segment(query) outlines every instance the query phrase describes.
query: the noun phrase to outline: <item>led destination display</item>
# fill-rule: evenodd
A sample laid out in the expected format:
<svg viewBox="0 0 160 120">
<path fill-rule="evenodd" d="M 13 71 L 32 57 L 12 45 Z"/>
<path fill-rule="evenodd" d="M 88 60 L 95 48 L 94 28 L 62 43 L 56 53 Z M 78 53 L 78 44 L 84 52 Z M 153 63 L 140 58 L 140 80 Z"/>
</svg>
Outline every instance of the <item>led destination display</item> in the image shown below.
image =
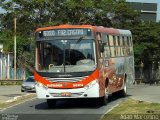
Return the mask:
<svg viewBox="0 0 160 120">
<path fill-rule="evenodd" d="M 89 29 L 54 29 L 56 30 L 52 30 L 44 31 L 42 32 L 44 37 L 53 36 L 90 36 L 91 34 L 91 30 Z"/>
</svg>

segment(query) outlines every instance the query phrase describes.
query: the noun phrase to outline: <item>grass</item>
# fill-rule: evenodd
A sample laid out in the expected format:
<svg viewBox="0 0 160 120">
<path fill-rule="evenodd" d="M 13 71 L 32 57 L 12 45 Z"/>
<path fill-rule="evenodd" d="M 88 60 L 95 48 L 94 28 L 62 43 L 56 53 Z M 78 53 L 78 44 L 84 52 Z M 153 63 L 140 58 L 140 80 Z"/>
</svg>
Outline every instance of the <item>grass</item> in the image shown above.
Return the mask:
<svg viewBox="0 0 160 120">
<path fill-rule="evenodd" d="M 160 104 L 156 103 L 152 103 L 141 101 L 130 99 L 127 100 L 123 102 L 108 113 L 104 115 L 104 117 L 100 120 L 160 120 Z"/>
<path fill-rule="evenodd" d="M 29 94 L 31 95 L 24 96 L 19 98 L 15 100 L 10 102 L 0 103 L 0 110 L 8 107 L 11 106 L 15 105 L 19 103 L 24 102 L 35 97 L 37 95 L 33 94 Z"/>
<path fill-rule="evenodd" d="M 15 80 L 11 81 L 5 81 L 7 80 L 3 81 L 0 80 L 0 86 L 3 85 L 1 86 L 14 85 L 21 85 L 22 83 L 22 81 L 13 81 Z"/>
</svg>

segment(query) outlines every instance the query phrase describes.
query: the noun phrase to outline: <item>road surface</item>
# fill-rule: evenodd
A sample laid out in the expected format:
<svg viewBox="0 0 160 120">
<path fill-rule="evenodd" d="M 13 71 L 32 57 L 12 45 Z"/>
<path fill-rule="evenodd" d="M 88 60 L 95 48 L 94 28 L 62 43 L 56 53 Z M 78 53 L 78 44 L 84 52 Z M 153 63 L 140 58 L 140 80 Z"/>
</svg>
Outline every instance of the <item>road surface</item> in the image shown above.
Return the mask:
<svg viewBox="0 0 160 120">
<path fill-rule="evenodd" d="M 103 106 L 95 104 L 95 101 L 87 100 L 74 100 L 58 101 L 57 105 L 55 108 L 51 109 L 49 109 L 47 105 L 45 100 L 34 99 L 10 108 L 4 110 L 0 112 L 1 114 L 0 118 L 4 118 L 1 120 L 6 120 L 5 117 L 15 117 L 11 119 L 20 120 L 99 120 L 103 114 L 104 114 L 114 106 L 127 98 L 110 97 L 109 99 L 109 103 L 107 105 Z M 17 117 L 18 119 L 15 118 Z"/>
</svg>

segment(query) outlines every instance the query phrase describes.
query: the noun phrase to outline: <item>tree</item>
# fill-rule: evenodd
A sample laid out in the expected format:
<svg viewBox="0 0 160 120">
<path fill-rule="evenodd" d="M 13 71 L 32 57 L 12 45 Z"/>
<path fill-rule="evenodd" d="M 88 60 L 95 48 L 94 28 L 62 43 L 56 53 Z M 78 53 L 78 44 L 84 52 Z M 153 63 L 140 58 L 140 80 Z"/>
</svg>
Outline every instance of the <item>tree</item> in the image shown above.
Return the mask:
<svg viewBox="0 0 160 120">
<path fill-rule="evenodd" d="M 74 24 L 87 24 L 103 26 L 110 27 L 116 26 L 119 28 L 123 26 L 124 27 L 128 27 L 128 24 L 132 24 L 138 14 L 133 10 L 127 6 L 125 0 L 100 0 L 96 1 L 92 0 L 80 0 L 82 1 L 76 0 L 8 0 L 10 1 L 1 0 L 2 4 L 0 6 L 6 10 L 8 12 L 1 14 L 0 18 L 1 22 L 1 41 L 2 39 L 5 47 L 5 51 L 13 51 L 13 18 L 16 17 L 17 19 L 17 42 L 18 60 L 21 66 L 25 65 L 26 66 L 34 66 L 34 59 L 25 59 L 28 58 L 33 58 L 34 54 L 34 52 L 33 51 L 31 55 L 26 51 L 25 50 L 25 46 L 29 45 L 30 44 L 34 45 L 33 35 L 34 31 L 37 27 L 50 26 L 50 25 L 67 24 L 65 23 Z M 21 62 L 21 61 L 25 61 L 26 62 Z"/>
<path fill-rule="evenodd" d="M 135 59 L 136 67 L 139 67 L 141 61 L 146 62 L 147 65 L 151 60 L 152 56 L 154 52 L 157 48 L 160 48 L 160 35 L 159 37 L 160 31 L 160 23 L 159 23 L 148 21 L 144 22 L 139 22 L 138 24 L 130 26 L 130 28 L 133 34 L 134 50 Z"/>
</svg>

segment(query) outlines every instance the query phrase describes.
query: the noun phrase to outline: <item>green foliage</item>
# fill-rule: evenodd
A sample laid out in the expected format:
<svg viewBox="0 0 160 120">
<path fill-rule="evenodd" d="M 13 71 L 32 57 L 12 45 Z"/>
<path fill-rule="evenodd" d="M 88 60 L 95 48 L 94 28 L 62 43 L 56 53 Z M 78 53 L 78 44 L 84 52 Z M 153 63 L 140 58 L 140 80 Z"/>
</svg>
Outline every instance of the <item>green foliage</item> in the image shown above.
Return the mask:
<svg viewBox="0 0 160 120">
<path fill-rule="evenodd" d="M 142 55 L 147 48 L 145 45 L 146 44 L 141 43 L 143 44 L 136 44 L 138 43 L 134 44 L 134 51 L 135 63 L 135 67 L 139 68 L 140 67 L 140 63 L 142 60 Z"/>
<path fill-rule="evenodd" d="M 129 29 L 132 31 L 133 35 L 134 44 L 135 60 L 137 64 L 141 59 L 145 59 L 145 51 L 151 52 L 155 48 L 160 47 L 160 23 L 150 22 L 142 22 L 137 19 L 140 13 L 137 11 L 135 11 L 128 6 L 125 0 L 97 0 L 99 1 L 93 0 L 57 0 L 11 0 L 7 1 L 1 0 L 2 4 L 0 6 L 4 8 L 7 12 L 0 15 L 0 23 L 1 21 L 0 30 L 0 42 L 4 44 L 4 50 L 7 52 L 13 52 L 13 43 L 14 29 L 13 18 L 16 17 L 17 19 L 17 38 L 18 66 L 27 67 L 30 71 L 34 65 L 34 48 L 31 53 L 25 50 L 25 46 L 32 44 L 33 49 L 35 45 L 33 38 L 34 30 L 39 27 L 50 26 L 69 23 L 70 24 L 87 24 L 103 26 L 108 27 L 114 27 L 124 29 Z"/>
<path fill-rule="evenodd" d="M 11 52 L 13 48 L 13 40 L 12 35 L 13 37 L 13 32 L 11 30 L 7 29 L 2 32 L 0 32 L 0 43 L 4 44 L 4 49 L 3 47 L 4 51 Z"/>
<path fill-rule="evenodd" d="M 9 80 L 1 80 L 0 82 L 0 86 L 4 86 L 13 85 L 21 85 L 23 81 L 24 80 L 15 81 L 17 80 L 11 80 L 13 81 Z"/>
<path fill-rule="evenodd" d="M 160 47 L 160 35 L 159 37 L 160 29 L 160 23 L 159 23 L 148 21 L 144 22 L 140 22 L 135 25 L 133 25 L 129 26 L 133 34 L 134 50 L 135 60 L 136 66 L 138 66 L 140 62 L 140 61 L 147 62 L 147 63 L 152 60 L 153 54 L 155 50 L 156 49 Z"/>
</svg>

